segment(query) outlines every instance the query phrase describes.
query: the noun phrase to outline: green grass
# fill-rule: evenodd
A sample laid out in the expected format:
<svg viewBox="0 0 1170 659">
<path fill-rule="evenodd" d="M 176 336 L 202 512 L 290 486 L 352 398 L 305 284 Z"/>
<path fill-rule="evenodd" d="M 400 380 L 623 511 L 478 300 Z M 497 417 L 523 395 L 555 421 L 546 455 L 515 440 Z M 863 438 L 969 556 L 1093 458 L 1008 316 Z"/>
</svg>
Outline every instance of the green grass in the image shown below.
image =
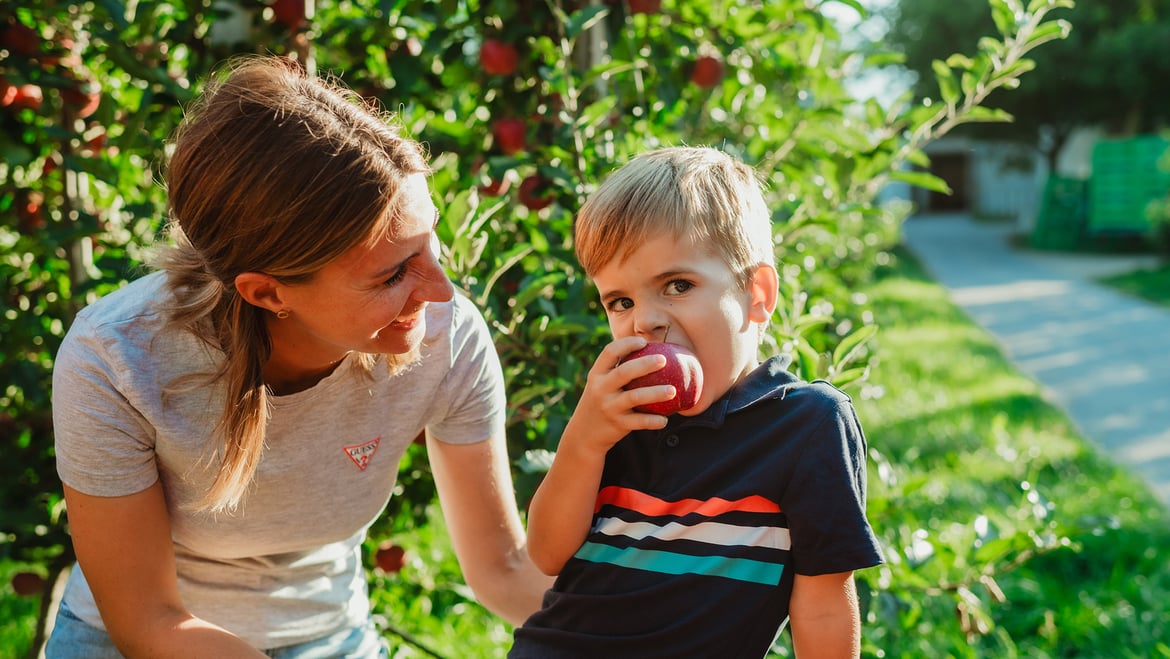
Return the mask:
<svg viewBox="0 0 1170 659">
<path fill-rule="evenodd" d="M 41 571 L 34 567 L 14 562 L 0 562 L 0 659 L 16 659 L 25 657 L 35 635 L 36 616 L 38 608 L 38 600 L 33 597 L 21 597 L 16 595 L 12 587 L 12 577 L 20 572 L 31 571 Z"/>
<path fill-rule="evenodd" d="M 1101 282 L 1131 295 L 1170 307 L 1170 262 L 1157 268 L 1137 270 L 1133 272 L 1101 279 Z"/>
<path fill-rule="evenodd" d="M 890 566 L 871 581 L 892 580 L 871 611 L 865 632 L 870 653 L 881 647 L 887 656 L 1170 657 L 1170 532 L 1170 517 L 1145 485 L 1081 438 L 1061 413 L 1045 401 L 1039 387 L 1012 367 L 1000 354 L 992 339 L 974 326 L 904 252 L 867 292 L 881 330 L 872 379 L 853 395 L 879 468 L 870 470 L 871 520 L 891 551 Z M 921 541 L 931 542 L 935 554 L 920 563 L 908 548 Z"/>
</svg>

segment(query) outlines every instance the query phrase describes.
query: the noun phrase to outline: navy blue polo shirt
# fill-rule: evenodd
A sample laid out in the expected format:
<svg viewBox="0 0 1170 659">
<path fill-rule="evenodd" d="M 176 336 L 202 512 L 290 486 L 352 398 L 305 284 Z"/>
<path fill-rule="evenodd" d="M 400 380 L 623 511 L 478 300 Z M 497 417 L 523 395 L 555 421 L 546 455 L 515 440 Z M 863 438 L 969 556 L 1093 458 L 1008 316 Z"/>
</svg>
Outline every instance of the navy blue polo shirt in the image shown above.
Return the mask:
<svg viewBox="0 0 1170 659">
<path fill-rule="evenodd" d="M 882 553 L 865 515 L 866 442 L 849 397 L 826 382 L 803 382 L 787 372 L 788 359 L 775 356 L 754 370 L 699 416 L 672 416 L 664 430 L 631 432 L 608 452 L 590 534 L 545 595 L 543 607 L 516 630 L 509 659 L 700 657 L 763 657 L 787 618 L 794 574 L 817 575 L 857 570 L 882 563 Z"/>
</svg>

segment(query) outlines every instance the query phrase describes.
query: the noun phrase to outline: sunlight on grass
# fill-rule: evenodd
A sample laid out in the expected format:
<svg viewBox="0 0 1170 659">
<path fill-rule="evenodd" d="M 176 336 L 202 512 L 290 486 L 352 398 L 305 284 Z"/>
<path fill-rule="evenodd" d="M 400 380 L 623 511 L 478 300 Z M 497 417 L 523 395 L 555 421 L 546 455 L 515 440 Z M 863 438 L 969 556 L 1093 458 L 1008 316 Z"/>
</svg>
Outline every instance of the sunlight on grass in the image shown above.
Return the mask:
<svg viewBox="0 0 1170 659">
<path fill-rule="evenodd" d="M 1170 631 L 1170 518 L 1145 485 L 1083 439 L 1069 421 L 1043 397 L 1042 388 L 1011 366 L 991 340 L 951 303 L 944 290 L 927 280 L 916 263 L 902 252 L 898 265 L 867 290 L 880 329 L 877 362 L 863 396 L 854 396 L 872 450 L 887 461 L 870 475 L 872 521 L 891 546 L 913 548 L 927 533 L 934 541 L 933 552 L 954 551 L 946 540 L 971 531 L 975 519 L 1003 531 L 1055 523 L 1070 540 L 1068 546 L 1046 551 L 995 577 L 1005 596 L 1002 602 L 983 596 L 993 614 L 990 629 L 970 637 L 971 646 L 954 652 L 956 656 L 992 656 L 1013 647 L 1026 656 L 1165 656 L 1170 650 L 1159 643 Z M 958 625 L 941 583 L 961 577 L 965 557 L 946 555 L 952 563 L 930 561 L 910 572 L 940 601 L 924 604 L 923 632 L 937 633 L 940 626 Z M 915 559 L 912 551 L 895 562 Z"/>
</svg>

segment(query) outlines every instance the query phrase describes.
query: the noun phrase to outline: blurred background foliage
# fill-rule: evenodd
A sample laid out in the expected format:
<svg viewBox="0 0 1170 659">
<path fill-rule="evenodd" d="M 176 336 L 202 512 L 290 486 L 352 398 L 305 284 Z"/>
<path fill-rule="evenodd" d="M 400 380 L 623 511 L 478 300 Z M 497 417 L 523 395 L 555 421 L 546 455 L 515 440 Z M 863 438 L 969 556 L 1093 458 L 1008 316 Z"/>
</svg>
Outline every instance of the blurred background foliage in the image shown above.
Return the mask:
<svg viewBox="0 0 1170 659">
<path fill-rule="evenodd" d="M 142 273 L 142 250 L 154 240 L 167 214 L 161 180 L 169 137 L 209 73 L 235 54 L 276 53 L 343 82 L 387 110 L 430 150 L 444 251 L 451 277 L 482 309 L 492 328 L 509 387 L 509 442 L 519 501 L 523 509 L 549 461 L 594 357 L 609 335 L 602 311 L 572 255 L 573 214 L 605 175 L 633 155 L 661 145 L 708 144 L 727 150 L 759 168 L 772 203 L 783 297 L 764 349 L 789 354 L 804 378 L 825 378 L 863 398 L 882 396 L 871 384 L 878 328 L 866 291 L 897 260 L 892 252 L 909 205 L 882 201 L 890 182 L 946 191 L 946 183 L 926 173 L 925 145 L 964 123 L 1007 121 L 1008 115 L 985 105 L 993 90 L 1017 86 L 1033 49 L 1068 35 L 1067 0 L 990 0 L 982 6 L 995 30 L 972 51 L 932 69 L 934 92 L 884 101 L 854 97 L 847 82 L 856 73 L 902 61 L 902 55 L 842 35 L 832 15 L 870 13 L 858 0 L 687 1 L 683 0 L 271 0 L 161 0 L 156 2 L 21 0 L 0 7 L 0 383 L 0 577 L 34 599 L 0 598 L 0 616 L 22 622 L 7 642 L 38 649 L 58 576 L 73 560 L 53 457 L 49 384 L 56 349 L 77 309 Z M 901 468 L 875 447 L 870 456 L 876 484 L 870 500 L 891 564 L 860 576 L 867 628 L 878 629 L 865 653 L 901 655 L 917 648 L 960 648 L 976 639 L 993 637 L 997 650 L 1017 646 L 991 623 L 997 573 L 1069 544 L 1061 526 L 1026 494 L 1007 496 L 1014 514 L 978 518 L 939 538 L 902 504 L 925 483 L 898 478 Z M 509 628 L 475 605 L 447 548 L 422 445 L 416 445 L 402 463 L 396 496 L 367 541 L 373 597 L 387 631 L 403 640 L 401 656 L 494 656 L 509 644 Z M 925 593 L 941 599 L 946 624 L 923 627 Z"/>
</svg>

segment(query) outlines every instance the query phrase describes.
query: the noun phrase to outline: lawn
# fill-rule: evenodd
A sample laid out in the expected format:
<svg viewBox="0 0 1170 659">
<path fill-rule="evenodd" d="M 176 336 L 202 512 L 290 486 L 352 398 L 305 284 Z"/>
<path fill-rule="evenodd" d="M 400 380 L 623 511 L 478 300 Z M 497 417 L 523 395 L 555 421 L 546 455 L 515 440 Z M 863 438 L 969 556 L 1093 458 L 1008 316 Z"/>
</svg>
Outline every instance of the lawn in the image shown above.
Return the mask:
<svg viewBox="0 0 1170 659">
<path fill-rule="evenodd" d="M 1138 270 L 1133 272 L 1101 279 L 1101 283 L 1108 285 L 1127 293 L 1165 306 L 1170 307 L 1170 262 L 1156 268 Z"/>
<path fill-rule="evenodd" d="M 866 656 L 1039 657 L 1170 657 L 1170 534 L 1170 517 L 1141 483 L 1078 435 L 1068 420 L 1043 398 L 1039 387 L 1005 361 L 992 340 L 958 310 L 907 254 L 898 252 L 893 265 L 863 291 L 880 327 L 870 380 L 851 390 L 872 450 L 869 479 L 871 518 L 888 551 L 889 566 L 861 575 L 867 619 L 864 626 Z M 373 598 L 382 621 L 408 638 L 390 633 L 397 657 L 499 657 L 510 644 L 510 629 L 470 600 L 448 548 L 439 519 L 431 527 L 393 539 L 409 549 L 406 567 L 398 574 L 372 573 Z M 0 657 L 21 657 L 31 635 L 32 601 L 15 597 L 7 584 L 14 567 L 0 565 Z M 785 635 L 774 654 L 788 655 Z"/>
<path fill-rule="evenodd" d="M 999 352 L 994 342 L 949 302 L 944 290 L 930 281 L 908 254 L 899 252 L 896 264 L 866 291 L 880 327 L 878 361 L 866 386 L 853 394 L 879 468 L 870 472 L 871 514 L 880 533 L 895 549 L 893 576 L 911 585 L 902 627 L 866 628 L 867 642 L 891 656 L 1170 657 L 1170 533 L 1170 517 L 1145 486 L 1078 435 L 1068 420 L 1044 399 L 1038 385 L 1015 370 Z M 988 537 L 1017 538 L 997 559 Z M 1017 540 L 1035 535 L 1034 547 Z"/>
</svg>

